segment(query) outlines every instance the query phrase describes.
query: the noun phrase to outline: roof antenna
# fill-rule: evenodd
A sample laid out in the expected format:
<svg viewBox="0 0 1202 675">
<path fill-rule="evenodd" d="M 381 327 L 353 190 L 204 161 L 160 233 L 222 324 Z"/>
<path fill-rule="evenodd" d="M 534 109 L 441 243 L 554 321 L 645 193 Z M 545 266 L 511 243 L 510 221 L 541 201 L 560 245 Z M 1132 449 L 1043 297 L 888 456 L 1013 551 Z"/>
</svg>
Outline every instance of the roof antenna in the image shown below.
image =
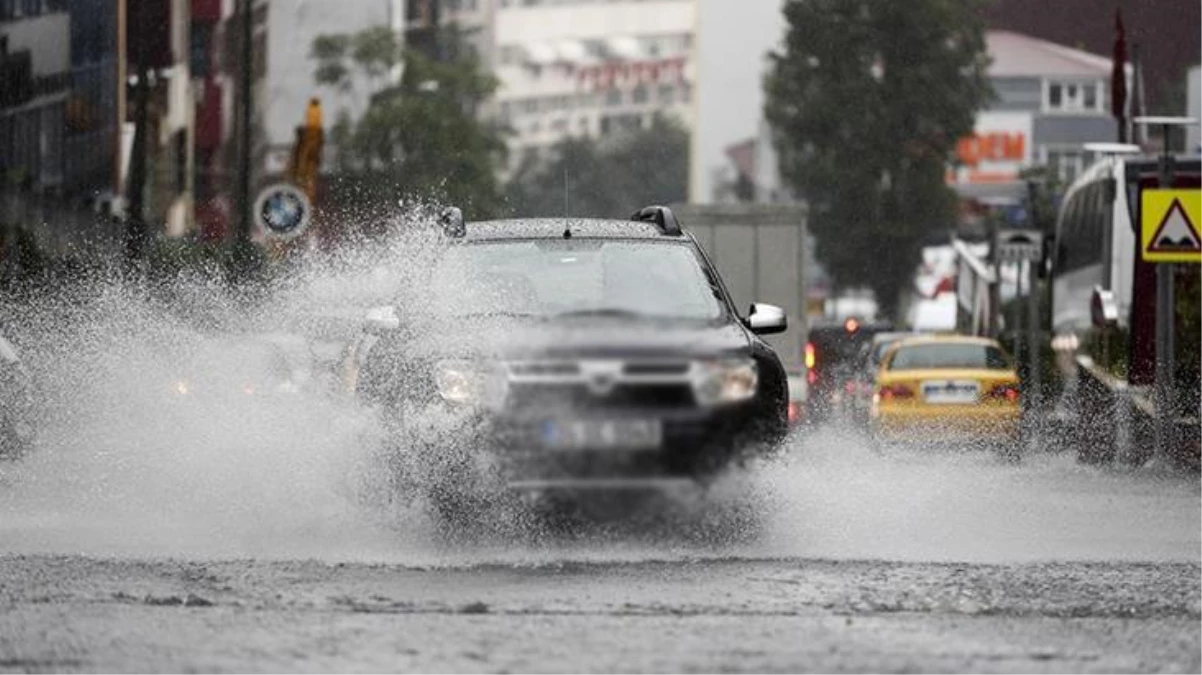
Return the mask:
<svg viewBox="0 0 1202 675">
<path fill-rule="evenodd" d="M 568 219 L 569 209 L 569 197 L 568 174 L 568 169 L 566 161 L 563 168 L 564 207 L 564 212 L 565 228 L 563 234 L 563 239 L 570 239 L 572 236 Z"/>
</svg>

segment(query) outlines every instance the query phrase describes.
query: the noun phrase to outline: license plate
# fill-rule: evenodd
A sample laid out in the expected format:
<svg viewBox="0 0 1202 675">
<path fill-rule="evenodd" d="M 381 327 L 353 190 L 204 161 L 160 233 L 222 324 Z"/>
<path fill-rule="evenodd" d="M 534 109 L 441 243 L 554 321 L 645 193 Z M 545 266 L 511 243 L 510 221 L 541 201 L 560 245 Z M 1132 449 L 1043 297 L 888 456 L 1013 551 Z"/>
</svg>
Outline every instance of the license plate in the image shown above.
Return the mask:
<svg viewBox="0 0 1202 675">
<path fill-rule="evenodd" d="M 544 423 L 542 431 L 543 442 L 546 447 L 557 450 L 655 449 L 662 445 L 663 436 L 661 420 L 656 419 L 636 419 L 632 420 L 552 420 Z"/>
<path fill-rule="evenodd" d="M 978 402 L 979 396 L 979 385 L 976 381 L 964 380 L 923 381 L 922 389 L 925 402 L 933 404 L 974 404 Z"/>
</svg>

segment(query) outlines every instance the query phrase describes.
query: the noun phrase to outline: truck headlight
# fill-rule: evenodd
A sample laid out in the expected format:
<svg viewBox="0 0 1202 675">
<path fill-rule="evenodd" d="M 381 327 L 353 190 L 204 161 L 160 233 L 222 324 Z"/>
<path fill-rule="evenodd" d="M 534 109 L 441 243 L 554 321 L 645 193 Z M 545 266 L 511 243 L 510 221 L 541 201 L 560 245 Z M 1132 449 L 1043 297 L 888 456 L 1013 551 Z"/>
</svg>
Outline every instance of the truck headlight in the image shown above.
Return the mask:
<svg viewBox="0 0 1202 675">
<path fill-rule="evenodd" d="M 756 394 L 758 383 L 758 369 L 755 361 L 749 358 L 738 358 L 698 362 L 695 366 L 693 382 L 694 393 L 700 405 L 713 405 L 738 402 L 750 399 Z"/>
<path fill-rule="evenodd" d="M 448 402 L 463 405 L 498 404 L 504 398 L 505 381 L 502 373 L 497 369 L 488 367 L 483 364 L 469 361 L 447 360 L 436 364 L 434 374 L 435 385 L 441 398 Z"/>
</svg>

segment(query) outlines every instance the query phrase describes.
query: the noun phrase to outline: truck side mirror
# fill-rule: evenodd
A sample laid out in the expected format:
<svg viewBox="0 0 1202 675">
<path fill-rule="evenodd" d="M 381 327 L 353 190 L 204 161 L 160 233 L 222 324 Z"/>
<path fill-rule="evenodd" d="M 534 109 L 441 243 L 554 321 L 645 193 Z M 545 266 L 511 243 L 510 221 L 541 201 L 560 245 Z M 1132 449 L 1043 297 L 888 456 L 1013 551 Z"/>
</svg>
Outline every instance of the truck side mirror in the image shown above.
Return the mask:
<svg viewBox="0 0 1202 675">
<path fill-rule="evenodd" d="M 758 335 L 764 335 L 784 332 L 787 328 L 787 318 L 783 309 L 777 306 L 763 303 L 753 303 L 750 307 L 748 316 L 745 322 L 752 332 Z"/>
</svg>

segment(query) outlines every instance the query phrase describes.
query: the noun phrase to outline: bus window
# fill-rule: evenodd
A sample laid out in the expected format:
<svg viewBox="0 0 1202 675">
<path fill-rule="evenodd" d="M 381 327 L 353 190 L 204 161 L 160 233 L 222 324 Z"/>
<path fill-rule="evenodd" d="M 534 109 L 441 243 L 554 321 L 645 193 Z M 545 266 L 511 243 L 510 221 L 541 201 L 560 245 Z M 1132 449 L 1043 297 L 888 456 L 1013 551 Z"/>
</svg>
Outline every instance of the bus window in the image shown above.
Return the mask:
<svg viewBox="0 0 1202 675">
<path fill-rule="evenodd" d="M 1102 260 L 1107 223 L 1105 197 L 1106 192 L 1104 181 L 1095 181 L 1076 190 L 1065 207 L 1057 244 L 1057 267 L 1061 273 L 1068 272 L 1099 264 Z"/>
</svg>

